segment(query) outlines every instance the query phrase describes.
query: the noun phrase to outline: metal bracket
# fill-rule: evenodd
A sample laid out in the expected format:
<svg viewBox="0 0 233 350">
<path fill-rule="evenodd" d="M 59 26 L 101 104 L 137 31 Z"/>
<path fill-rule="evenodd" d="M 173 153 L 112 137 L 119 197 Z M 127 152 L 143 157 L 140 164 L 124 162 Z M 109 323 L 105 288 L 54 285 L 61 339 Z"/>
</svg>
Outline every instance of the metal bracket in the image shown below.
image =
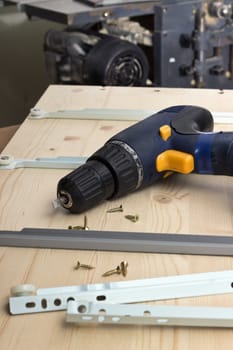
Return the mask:
<svg viewBox="0 0 233 350">
<path fill-rule="evenodd" d="M 131 121 L 139 121 L 145 119 L 145 118 L 158 112 L 159 111 L 153 110 L 149 110 L 117 109 L 94 109 L 88 108 L 76 110 L 60 110 L 53 112 L 48 112 L 44 110 L 37 108 L 32 108 L 30 111 L 29 119 L 37 120 L 40 119 L 79 119 L 102 120 L 108 120 Z M 215 123 L 225 124 L 229 124 L 233 123 L 233 113 L 223 112 L 212 112 L 213 117 Z"/>
<path fill-rule="evenodd" d="M 13 314 L 22 314 L 61 310 L 67 309 L 67 303 L 72 300 L 77 302 L 84 301 L 101 303 L 105 302 L 110 303 L 129 303 L 156 300 L 160 300 L 191 297 L 198 296 L 233 293 L 233 270 L 228 271 L 212 272 L 205 273 L 173 276 L 136 280 L 107 283 L 92 284 L 76 286 L 72 286 L 53 288 L 38 289 L 34 296 L 35 286 L 25 285 L 13 287 L 11 291 L 12 295 L 9 299 L 10 312 Z"/>
<path fill-rule="evenodd" d="M 141 110 L 119 109 L 96 109 L 88 108 L 76 110 L 60 110 L 53 112 L 48 112 L 44 110 L 37 108 L 32 108 L 30 111 L 29 119 L 76 119 L 107 120 L 124 120 L 128 121 L 141 120 L 157 112 L 156 111 L 148 110 Z"/>
<path fill-rule="evenodd" d="M 88 323 L 111 324 L 123 324 L 132 325 L 139 324 L 143 325 L 164 326 L 209 327 L 233 327 L 233 308 L 221 307 L 214 307 L 168 306 L 157 306 L 133 304 L 99 304 L 91 302 L 81 302 L 69 301 L 68 306 L 66 320 L 68 322 L 90 324 Z"/>
<path fill-rule="evenodd" d="M 6 170 L 20 168 L 44 168 L 49 169 L 47 168 L 54 169 L 75 169 L 79 166 L 85 163 L 87 159 L 87 157 L 61 157 L 61 156 L 54 158 L 47 158 L 25 159 L 15 159 L 11 156 L 2 154 L 1 156 L 0 154 L 0 170 Z"/>
</svg>

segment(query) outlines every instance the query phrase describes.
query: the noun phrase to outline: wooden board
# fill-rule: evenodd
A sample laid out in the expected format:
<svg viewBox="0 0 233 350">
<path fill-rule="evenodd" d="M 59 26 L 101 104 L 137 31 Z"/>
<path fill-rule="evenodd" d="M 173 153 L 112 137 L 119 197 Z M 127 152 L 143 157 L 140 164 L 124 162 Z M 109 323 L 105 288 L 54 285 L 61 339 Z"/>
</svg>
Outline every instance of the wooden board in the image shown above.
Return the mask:
<svg viewBox="0 0 233 350">
<path fill-rule="evenodd" d="M 33 283 L 39 288 L 143 278 L 233 269 L 233 258 L 156 254 L 117 253 L 86 251 L 73 251 L 44 249 L 8 248 L 1 247 L 0 252 L 0 348 L 9 350 L 42 349 L 115 349 L 122 348 L 126 349 L 193 350 L 230 348 L 232 341 L 232 330 L 197 329 L 119 326 L 80 326 L 66 325 L 64 312 L 16 316 L 8 315 L 7 304 L 10 288 L 16 284 Z M 233 189 L 231 177 L 191 175 L 176 175 L 143 191 L 129 195 L 119 200 L 104 203 L 87 212 L 88 224 L 91 229 L 131 231 L 186 233 L 201 233 L 217 235 L 232 235 L 233 221 Z M 50 111 L 85 108 L 158 109 L 180 104 L 190 104 L 203 106 L 213 111 L 233 112 L 232 107 L 233 92 L 229 90 L 222 91 L 218 90 L 170 89 L 84 86 L 50 86 L 35 106 Z M 0 171 L 0 229 L 19 230 L 25 227 L 41 227 L 66 228 L 70 225 L 82 225 L 84 215 L 72 215 L 62 209 L 54 210 L 51 202 L 56 196 L 56 186 L 60 178 L 69 172 L 66 170 L 20 169 L 14 170 Z M 8 154 L 18 158 L 24 158 L 89 155 L 113 135 L 133 123 L 128 121 L 58 120 L 32 120 L 26 119 L 4 150 L 3 154 Z M 226 296 L 204 297 L 165 302 L 167 304 L 227 306 L 232 306 L 233 298 L 230 294 Z M 126 278 L 116 275 L 106 278 L 102 277 L 102 273 L 118 265 L 123 259 L 129 262 L 129 271 Z M 95 270 L 73 270 L 77 260 L 96 266 Z M 107 214 L 106 209 L 123 204 L 124 213 Z M 140 219 L 136 224 L 125 219 L 123 215 L 137 213 Z M 216 129 L 233 131 L 233 125 L 216 125 Z"/>
</svg>

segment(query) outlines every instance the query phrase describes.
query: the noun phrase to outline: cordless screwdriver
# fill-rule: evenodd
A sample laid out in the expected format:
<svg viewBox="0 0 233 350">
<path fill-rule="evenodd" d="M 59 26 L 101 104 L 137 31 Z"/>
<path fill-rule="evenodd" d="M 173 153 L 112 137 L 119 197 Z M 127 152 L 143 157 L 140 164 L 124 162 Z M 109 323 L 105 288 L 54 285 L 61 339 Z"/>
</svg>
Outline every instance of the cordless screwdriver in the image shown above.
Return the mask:
<svg viewBox="0 0 233 350">
<path fill-rule="evenodd" d="M 87 159 L 86 163 L 61 179 L 57 187 L 57 196 L 62 206 L 72 213 L 81 213 L 97 205 L 103 201 L 118 198 L 136 190 L 144 188 L 173 173 L 189 174 L 190 173 L 233 176 L 233 132 L 213 132 L 213 117 L 209 111 L 198 106 L 178 105 L 163 110 L 129 127 L 112 137 L 99 149 Z"/>
</svg>

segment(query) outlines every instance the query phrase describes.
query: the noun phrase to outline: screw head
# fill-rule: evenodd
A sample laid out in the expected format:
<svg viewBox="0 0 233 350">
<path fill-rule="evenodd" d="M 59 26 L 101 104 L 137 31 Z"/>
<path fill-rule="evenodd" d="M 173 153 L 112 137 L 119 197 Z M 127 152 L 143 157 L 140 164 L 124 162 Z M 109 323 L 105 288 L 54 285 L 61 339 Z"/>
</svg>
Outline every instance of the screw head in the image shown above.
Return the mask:
<svg viewBox="0 0 233 350">
<path fill-rule="evenodd" d="M 127 275 L 128 269 L 128 262 L 126 261 L 122 261 L 120 264 L 121 271 L 124 277 Z"/>
</svg>

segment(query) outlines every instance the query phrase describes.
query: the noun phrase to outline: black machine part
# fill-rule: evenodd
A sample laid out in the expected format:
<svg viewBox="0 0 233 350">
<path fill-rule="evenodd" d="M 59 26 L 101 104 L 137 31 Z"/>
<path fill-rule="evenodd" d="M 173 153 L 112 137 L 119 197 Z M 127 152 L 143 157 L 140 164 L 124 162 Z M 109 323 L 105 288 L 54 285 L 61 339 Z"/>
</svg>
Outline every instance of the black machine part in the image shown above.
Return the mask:
<svg viewBox="0 0 233 350">
<path fill-rule="evenodd" d="M 110 85 L 135 86 L 145 85 L 147 80 L 149 67 L 146 56 L 138 46 L 126 41 L 111 37 L 106 37 L 98 42 L 90 51 L 86 58 L 84 66 L 84 75 L 83 77 L 85 81 L 94 84 Z"/>
<path fill-rule="evenodd" d="M 96 32 L 84 31 L 65 31 L 51 30 L 46 34 L 44 48 L 45 52 L 46 66 L 52 80 L 58 83 L 76 83 L 94 85 L 138 86 L 145 85 L 149 72 L 149 65 L 146 55 L 140 47 L 128 41 Z"/>
<path fill-rule="evenodd" d="M 144 8 L 142 6 L 143 0 L 134 3 L 133 7 L 126 8 L 127 0 L 111 6 L 111 11 L 104 12 L 105 16 L 96 14 L 100 9 L 93 6 L 85 17 L 82 12 L 73 16 L 74 23 L 63 31 L 52 30 L 45 38 L 45 54 L 48 73 L 54 83 L 71 84 L 124 85 L 129 86 L 150 84 L 161 87 L 210 88 L 227 89 L 233 87 L 233 0 L 173 0 L 154 1 L 154 6 L 149 6 L 150 2 L 145 1 Z M 62 49 L 58 43 L 54 44 L 60 36 L 60 42 L 64 42 Z M 139 5 L 140 10 L 136 15 L 133 10 Z M 147 9 L 147 3 L 151 10 Z M 123 17 L 127 21 L 122 21 Z"/>
</svg>

